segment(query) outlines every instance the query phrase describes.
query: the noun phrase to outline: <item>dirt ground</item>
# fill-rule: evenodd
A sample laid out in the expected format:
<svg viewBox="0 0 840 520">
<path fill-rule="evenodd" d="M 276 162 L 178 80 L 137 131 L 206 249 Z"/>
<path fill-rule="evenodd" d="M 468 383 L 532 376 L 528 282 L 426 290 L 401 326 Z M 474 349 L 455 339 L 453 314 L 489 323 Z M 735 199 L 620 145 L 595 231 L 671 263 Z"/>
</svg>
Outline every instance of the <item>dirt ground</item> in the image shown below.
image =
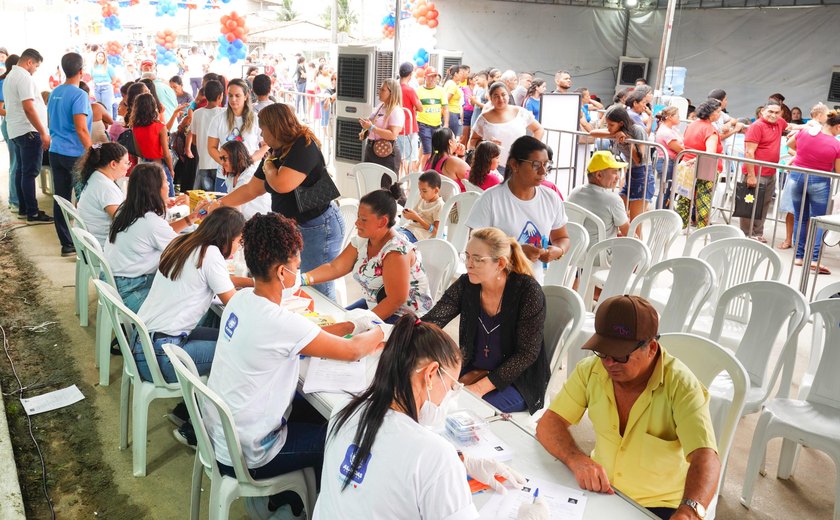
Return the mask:
<svg viewBox="0 0 840 520">
<path fill-rule="evenodd" d="M 39 278 L 26 274 L 34 272 L 35 267 L 21 255 L 12 238 L 13 233 L 0 229 L 0 324 L 4 327 L 8 341 L 8 351 L 24 387 L 38 385 L 30 391 L 24 391 L 24 397 L 30 397 L 73 384 L 78 386 L 87 399 L 68 407 L 32 417 L 32 430 L 47 463 L 47 487 L 58 518 L 101 518 L 128 519 L 148 517 L 148 510 L 117 490 L 113 470 L 102 458 L 102 443 L 96 428 L 90 426 L 98 418 L 95 403 L 96 393 L 83 379 L 71 356 L 66 355 L 65 346 L 69 344 L 68 335 L 57 321 L 55 309 L 39 295 L 37 284 Z M 5 352 L 0 357 L 0 383 L 6 394 L 4 398 L 27 518 L 38 519 L 50 518 L 50 509 L 44 494 L 40 459 L 30 436 L 27 417 L 18 399 L 18 385 Z M 41 325 L 45 326 L 33 330 L 26 328 Z"/>
</svg>

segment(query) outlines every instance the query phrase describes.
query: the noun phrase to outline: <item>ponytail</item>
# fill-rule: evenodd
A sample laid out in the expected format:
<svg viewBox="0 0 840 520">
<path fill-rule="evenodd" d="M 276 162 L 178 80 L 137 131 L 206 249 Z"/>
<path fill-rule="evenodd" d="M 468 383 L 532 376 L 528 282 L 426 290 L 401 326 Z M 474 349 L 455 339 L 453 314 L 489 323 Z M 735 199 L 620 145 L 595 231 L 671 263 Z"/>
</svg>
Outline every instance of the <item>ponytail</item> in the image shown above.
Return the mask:
<svg viewBox="0 0 840 520">
<path fill-rule="evenodd" d="M 441 367 L 453 367 L 461 362 L 461 351 L 450 336 L 434 324 L 422 322 L 411 313 L 407 313 L 398 320 L 384 348 L 372 383 L 366 390 L 352 399 L 349 404 L 336 414 L 336 420 L 329 432 L 329 436 L 335 436 L 355 414 L 359 414 L 358 426 L 353 438 L 353 443 L 357 448 L 343 482 L 342 489 L 346 489 L 355 474 L 370 454 L 378 432 L 384 421 L 385 416 L 393 407 L 403 412 L 413 420 L 418 421 L 417 410 L 412 383 L 412 377 L 418 369 L 433 361 L 438 362 Z"/>
<path fill-rule="evenodd" d="M 78 181 L 85 187 L 90 177 L 95 171 L 106 167 L 112 162 L 119 162 L 127 153 L 126 148 L 119 143 L 110 143 L 95 144 L 88 149 L 84 156 L 81 157 L 75 165 Z"/>
<path fill-rule="evenodd" d="M 508 271 L 533 277 L 532 263 L 529 261 L 517 240 L 512 237 L 508 237 L 510 244 L 510 260 L 508 264 Z"/>
<path fill-rule="evenodd" d="M 488 246 L 491 257 L 496 259 L 503 258 L 507 260 L 505 267 L 507 273 L 516 273 L 531 276 L 533 276 L 532 264 L 525 255 L 520 245 L 515 238 L 507 236 L 504 232 L 496 228 L 490 227 L 474 230 L 471 236 L 474 239 L 480 240 Z"/>
</svg>

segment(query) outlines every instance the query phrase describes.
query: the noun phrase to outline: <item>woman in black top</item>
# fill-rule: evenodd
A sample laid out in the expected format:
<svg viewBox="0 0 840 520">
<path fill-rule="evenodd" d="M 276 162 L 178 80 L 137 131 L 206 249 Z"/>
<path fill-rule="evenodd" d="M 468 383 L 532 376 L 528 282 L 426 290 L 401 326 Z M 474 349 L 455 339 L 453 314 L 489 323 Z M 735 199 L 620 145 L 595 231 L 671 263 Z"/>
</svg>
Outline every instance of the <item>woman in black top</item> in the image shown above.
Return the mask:
<svg viewBox="0 0 840 520">
<path fill-rule="evenodd" d="M 336 204 L 330 200 L 325 200 L 322 205 L 301 212 L 295 191 L 312 187 L 324 177 L 331 183 L 320 148 L 320 143 L 311 130 L 299 121 L 290 106 L 276 102 L 260 110 L 259 123 L 264 141 L 271 149 L 250 181 L 245 185 L 213 203 L 206 205 L 208 212 L 219 206 L 238 206 L 266 193 L 271 193 L 272 211 L 296 221 L 303 238 L 304 246 L 301 255 L 301 271 L 306 272 L 331 261 L 339 254 L 344 233 L 344 223 Z M 334 282 L 313 285 L 328 297 L 335 299 Z"/>
<path fill-rule="evenodd" d="M 503 412 L 528 411 L 532 414 L 542 407 L 550 374 L 543 343 L 543 329 L 546 315 L 545 298 L 539 283 L 532 277 L 531 266 L 517 241 L 495 228 L 483 228 L 474 231 L 465 252 L 460 254 L 468 270 L 444 294 L 438 303 L 423 317 L 423 321 L 435 324 L 442 328 L 460 314 L 459 343 L 463 358 L 460 380 L 467 388 Z"/>
</svg>

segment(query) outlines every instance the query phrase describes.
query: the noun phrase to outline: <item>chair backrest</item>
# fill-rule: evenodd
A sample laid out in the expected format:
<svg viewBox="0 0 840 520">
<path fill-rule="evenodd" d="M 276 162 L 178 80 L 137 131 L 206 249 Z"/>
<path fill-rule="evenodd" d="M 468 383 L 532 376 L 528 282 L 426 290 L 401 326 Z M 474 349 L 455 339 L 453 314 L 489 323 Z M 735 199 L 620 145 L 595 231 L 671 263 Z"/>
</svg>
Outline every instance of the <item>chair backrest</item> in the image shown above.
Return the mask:
<svg viewBox="0 0 840 520">
<path fill-rule="evenodd" d="M 644 275 L 636 279 L 634 287 L 640 287 L 638 294 L 648 300 L 660 314 L 659 333 L 689 332 L 700 311 L 711 295 L 715 285 L 715 274 L 708 262 L 695 258 L 678 257 L 665 260 L 651 266 Z M 668 298 L 664 301 L 653 297 L 654 288 L 667 286 Z M 670 279 L 663 280 L 670 273 Z M 663 282 L 657 286 L 658 281 Z"/>
<path fill-rule="evenodd" d="M 669 354 L 677 358 L 692 371 L 697 379 L 708 388 L 720 372 L 726 372 L 732 382 L 733 392 L 731 401 L 726 401 L 728 408 L 719 420 L 713 424 L 722 468 L 726 468 L 728 457 L 739 421 L 742 414 L 749 385 L 746 371 L 740 362 L 727 350 L 711 340 L 693 334 L 679 333 L 661 334 L 659 342 Z M 718 495 L 725 474 L 722 470 L 715 495 Z"/>
<path fill-rule="evenodd" d="M 357 188 L 358 199 L 360 199 L 366 194 L 382 188 L 382 176 L 386 175 L 390 177 L 392 183 L 396 183 L 398 178 L 397 174 L 387 167 L 373 163 L 364 162 L 354 165 L 350 172 L 355 175 L 355 179 Z"/>
<path fill-rule="evenodd" d="M 104 256 L 102 249 L 97 239 L 92 234 L 85 230 L 80 228 L 70 228 L 71 235 L 75 236 L 78 245 L 81 247 L 87 261 L 92 278 L 99 278 L 100 273 L 104 275 L 105 281 L 116 288 L 116 282 L 112 271 Z"/>
<path fill-rule="evenodd" d="M 53 195 L 54 200 L 58 204 L 66 222 L 70 227 L 72 219 L 74 226 L 87 230 L 86 224 L 80 216 L 76 208 L 70 201 L 59 195 Z"/>
<path fill-rule="evenodd" d="M 137 332 L 153 383 L 156 387 L 171 389 L 177 389 L 178 385 L 174 383 L 167 383 L 163 377 L 157 362 L 152 340 L 147 328 L 141 319 L 133 312 L 125 306 L 115 288 L 104 282 L 95 278 L 93 282 L 110 317 L 114 332 L 123 355 L 124 370 L 134 377 L 140 378 L 132 352 L 132 337 L 126 336 L 126 331 L 132 331 Z"/>
<path fill-rule="evenodd" d="M 568 201 L 564 201 L 564 208 L 569 222 L 573 222 L 581 225 L 588 231 L 592 229 L 596 230 L 597 241 L 600 242 L 607 239 L 605 222 L 593 212 L 574 203 Z M 604 250 L 600 256 L 600 265 L 605 267 L 609 265 L 610 260 L 607 250 Z M 589 245 L 590 249 L 593 245 L 590 235 L 590 241 Z"/>
<path fill-rule="evenodd" d="M 419 252 L 423 267 L 428 279 L 430 293 L 433 301 L 437 302 L 452 281 L 458 262 L 458 252 L 452 244 L 442 239 L 433 238 L 419 241 L 414 244 L 415 250 Z"/>
<path fill-rule="evenodd" d="M 462 179 L 462 181 L 461 181 L 464 186 L 466 191 L 473 191 L 479 193 L 483 193 L 485 190 L 476 185 L 472 183 L 467 179 Z"/>
<path fill-rule="evenodd" d="M 544 343 L 546 351 L 546 356 L 550 363 L 550 370 L 552 374 L 558 369 L 563 356 L 571 345 L 575 344 L 575 340 L 581 329 L 585 315 L 585 310 L 582 298 L 574 291 L 567 287 L 552 285 L 544 285 L 543 290 L 546 302 L 546 318 L 544 326 Z"/>
<path fill-rule="evenodd" d="M 599 301 L 609 297 L 629 293 L 632 275 L 640 276 L 646 271 L 650 261 L 650 252 L 647 245 L 635 238 L 625 237 L 618 237 L 605 240 L 591 246 L 584 259 L 582 275 L 578 288 L 578 292 L 582 297 L 587 311 L 592 311 L 596 280 L 593 275 L 597 269 L 596 262 L 603 251 L 611 250 L 612 264 L 608 271 L 607 277 L 603 285 Z"/>
<path fill-rule="evenodd" d="M 403 185 L 403 189 L 406 194 L 406 200 L 405 207 L 410 208 L 414 208 L 420 200 L 419 185 L 419 178 L 423 173 L 411 173 L 404 177 L 401 181 Z"/>
<path fill-rule="evenodd" d="M 788 397 L 790 390 L 799 333 L 807 322 L 809 315 L 808 303 L 800 292 L 782 282 L 761 280 L 740 284 L 725 291 L 718 301 L 714 319 L 709 335 L 710 340 L 719 342 L 722 335 L 724 323 L 727 316 L 726 310 L 732 300 L 739 298 L 745 300 L 747 312 L 746 329 L 739 333 L 740 339 L 735 355 L 747 370 L 752 387 L 764 389 L 762 402 L 768 398 L 782 369 L 778 397 Z M 771 364 L 773 346 L 786 323 L 787 329 L 782 348 L 775 361 L 772 375 L 768 376 L 768 368 Z"/>
<path fill-rule="evenodd" d="M 358 199 L 348 198 L 344 198 L 339 200 L 339 211 L 343 220 L 345 229 L 344 232 L 341 249 L 342 250 L 348 245 L 355 229 L 355 223 L 358 215 L 359 203 Z"/>
<path fill-rule="evenodd" d="M 456 195 L 447 200 L 442 209 L 440 215 L 440 229 L 438 236 L 448 241 L 455 247 L 456 251 L 464 251 L 469 235 L 469 229 L 466 225 L 467 220 L 475 204 L 482 195 L 475 192 L 463 192 Z M 457 222 L 453 223 L 450 220 L 450 214 L 453 208 L 457 203 L 458 215 Z"/>
<path fill-rule="evenodd" d="M 811 338 L 811 348 L 808 365 L 800 383 L 799 398 L 802 399 L 806 397 L 809 391 L 822 354 L 824 337 L 822 319 L 821 315 L 813 314 L 813 326 Z M 836 294 L 840 293 L 840 281 L 829 284 L 818 291 L 813 301 L 817 301 L 829 299 Z"/>
<path fill-rule="evenodd" d="M 667 258 L 670 249 L 682 229 L 682 219 L 676 212 L 668 209 L 659 209 L 645 212 L 638 215 L 631 221 L 628 236 L 635 236 L 637 230 L 641 229 L 642 239 L 648 246 L 651 252 L 651 263 L 655 264 Z"/>
<path fill-rule="evenodd" d="M 716 286 L 710 301 L 714 307 L 721 294 L 728 289 L 742 283 L 761 279 L 768 280 L 779 280 L 782 269 L 781 259 L 773 249 L 755 240 L 744 238 L 728 238 L 714 241 L 700 250 L 698 257 L 708 262 L 714 270 L 716 275 Z M 734 319 L 745 320 L 745 302 L 741 300 L 733 300 L 728 311 L 730 316 Z"/>
<path fill-rule="evenodd" d="M 806 399 L 810 402 L 826 405 L 835 408 L 840 408 L 840 379 L 837 375 L 837 368 L 840 364 L 840 311 L 840 299 L 834 298 L 810 303 L 810 311 L 815 317 L 819 315 L 823 338 L 823 348 L 815 373 L 811 389 Z"/>
<path fill-rule="evenodd" d="M 692 255 L 694 247 L 699 244 L 703 247 L 709 243 L 718 240 L 726 238 L 745 238 L 744 233 L 739 228 L 732 225 L 720 224 L 716 224 L 698 229 L 687 236 L 686 238 L 682 256 L 688 257 Z"/>
<path fill-rule="evenodd" d="M 567 222 L 566 229 L 570 240 L 569 247 L 564 256 L 557 260 L 549 263 L 545 272 L 544 285 L 557 285 L 570 287 L 575 278 L 574 276 L 584 257 L 589 246 L 590 235 L 582 225 L 574 222 Z"/>
<path fill-rule="evenodd" d="M 213 444 L 204 422 L 204 416 L 210 416 L 219 420 L 222 426 L 228 451 L 237 480 L 240 484 L 257 485 L 247 468 L 232 413 L 226 403 L 200 379 L 192 359 L 182 348 L 172 344 L 166 344 L 162 348 L 170 360 L 181 388 L 196 436 L 198 456 L 205 468 L 211 471 L 213 480 L 221 478 L 216 460 Z"/>
</svg>

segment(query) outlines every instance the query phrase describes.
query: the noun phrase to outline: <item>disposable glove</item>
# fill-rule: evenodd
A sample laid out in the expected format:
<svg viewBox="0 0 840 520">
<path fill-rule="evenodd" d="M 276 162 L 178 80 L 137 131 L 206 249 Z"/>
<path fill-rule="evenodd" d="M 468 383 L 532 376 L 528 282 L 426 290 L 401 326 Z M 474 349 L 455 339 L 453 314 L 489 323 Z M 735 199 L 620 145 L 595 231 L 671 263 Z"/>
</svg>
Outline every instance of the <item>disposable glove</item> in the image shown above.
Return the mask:
<svg viewBox="0 0 840 520">
<path fill-rule="evenodd" d="M 542 497 L 537 497 L 532 504 L 527 502 L 521 504 L 517 516 L 517 520 L 549 520 L 550 516 L 550 512 L 547 504 L 543 501 Z"/>
<path fill-rule="evenodd" d="M 505 464 L 499 462 L 494 459 L 482 459 L 469 457 L 465 455 L 463 461 L 469 476 L 480 482 L 490 486 L 494 491 L 504 494 L 507 490 L 504 485 L 496 480 L 496 475 L 501 476 L 511 483 L 513 487 L 519 488 L 525 485 L 527 481 L 523 476 Z"/>
</svg>

